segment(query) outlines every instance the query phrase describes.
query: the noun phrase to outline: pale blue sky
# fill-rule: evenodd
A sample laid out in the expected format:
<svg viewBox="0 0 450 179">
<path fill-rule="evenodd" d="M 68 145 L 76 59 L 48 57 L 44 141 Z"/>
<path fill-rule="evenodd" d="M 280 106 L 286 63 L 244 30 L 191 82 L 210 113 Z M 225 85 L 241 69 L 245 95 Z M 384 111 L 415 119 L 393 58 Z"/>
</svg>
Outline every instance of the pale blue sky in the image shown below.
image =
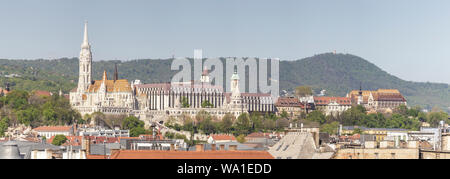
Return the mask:
<svg viewBox="0 0 450 179">
<path fill-rule="evenodd" d="M 71 0 L 0 0 L 0 58 L 26 59 L 72 57 L 78 57 L 82 36 L 84 20 L 89 20 L 89 36 L 93 51 L 94 60 L 126 60 L 142 58 L 167 58 L 174 54 L 178 57 L 193 56 L 193 49 L 202 48 L 206 57 L 232 56 L 245 57 L 278 57 L 284 60 L 293 60 L 335 50 L 339 53 L 350 53 L 364 58 L 379 66 L 388 72 L 403 79 L 417 81 L 450 82 L 450 0 L 325 0 L 193 0 Z"/>
</svg>

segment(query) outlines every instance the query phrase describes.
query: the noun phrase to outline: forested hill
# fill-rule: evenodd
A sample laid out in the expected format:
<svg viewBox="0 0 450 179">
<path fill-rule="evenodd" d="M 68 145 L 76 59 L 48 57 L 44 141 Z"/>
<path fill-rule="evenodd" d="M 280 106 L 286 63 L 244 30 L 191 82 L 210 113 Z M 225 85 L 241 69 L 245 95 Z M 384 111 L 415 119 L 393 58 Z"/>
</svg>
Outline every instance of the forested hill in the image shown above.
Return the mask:
<svg viewBox="0 0 450 179">
<path fill-rule="evenodd" d="M 280 89 L 291 90 L 297 86 L 302 85 L 307 85 L 312 87 L 317 92 L 323 89 L 327 90 L 328 95 L 344 96 L 348 92 L 353 89 L 359 89 L 359 84 L 362 83 L 363 88 L 369 90 L 375 90 L 379 88 L 395 88 L 400 90 L 404 94 L 408 101 L 409 105 L 413 106 L 418 105 L 429 109 L 435 106 L 439 106 L 443 109 L 449 110 L 450 104 L 450 91 L 449 84 L 411 82 L 400 79 L 384 71 L 373 64 L 357 56 L 346 54 L 336 54 L 328 53 L 293 61 L 280 61 Z M 64 58 L 56 60 L 0 60 L 0 84 L 7 82 L 11 83 L 12 89 L 22 89 L 29 90 L 38 89 L 56 92 L 61 88 L 66 93 L 76 86 L 78 71 L 78 58 Z M 114 64 L 117 63 L 119 71 L 120 78 L 131 80 L 139 79 L 146 83 L 170 81 L 171 77 L 177 72 L 169 70 L 172 60 L 154 60 L 142 59 L 144 60 L 118 61 L 96 61 L 93 65 L 94 79 L 100 79 L 105 68 L 111 77 L 114 70 Z M 4 77 L 11 74 L 17 74 L 21 77 Z"/>
<path fill-rule="evenodd" d="M 439 106 L 443 109 L 450 107 L 450 89 L 448 84 L 413 82 L 403 80 L 384 71 L 375 65 L 357 56 L 346 54 L 337 54 L 327 53 L 295 61 L 284 61 L 280 63 L 280 85 L 282 88 L 291 89 L 299 85 L 308 85 L 317 90 L 323 89 L 327 90 L 327 95 L 334 95 L 343 96 L 353 89 L 359 89 L 360 82 L 364 90 L 375 90 L 379 88 L 386 88 L 384 89 L 394 88 L 399 89 L 402 94 L 407 98 L 409 105 L 420 105 L 424 107 L 431 108 L 435 106 Z"/>
</svg>

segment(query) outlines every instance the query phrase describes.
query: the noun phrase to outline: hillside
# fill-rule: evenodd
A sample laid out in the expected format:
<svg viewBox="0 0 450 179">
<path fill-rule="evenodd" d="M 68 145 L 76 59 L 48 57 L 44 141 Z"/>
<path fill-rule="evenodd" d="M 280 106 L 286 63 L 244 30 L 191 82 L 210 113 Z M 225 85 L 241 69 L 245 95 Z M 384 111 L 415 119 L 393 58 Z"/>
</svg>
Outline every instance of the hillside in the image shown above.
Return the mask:
<svg viewBox="0 0 450 179">
<path fill-rule="evenodd" d="M 395 88 L 400 90 L 408 100 L 408 104 L 414 106 L 419 105 L 430 109 L 435 106 L 439 106 L 444 109 L 450 108 L 450 89 L 448 84 L 430 83 L 425 83 L 406 81 L 398 78 L 384 71 L 373 64 L 357 56 L 345 54 L 333 54 L 329 53 L 306 58 L 301 60 L 293 61 L 283 61 L 280 65 L 280 86 L 285 89 L 292 89 L 296 86 L 301 85 L 308 85 L 313 87 L 317 92 L 321 89 L 326 89 L 328 95 L 334 95 L 343 96 L 352 89 L 359 89 L 360 82 L 364 90 L 375 90 L 379 88 Z"/>
<path fill-rule="evenodd" d="M 334 54 L 328 53 L 293 61 L 280 61 L 280 89 L 291 90 L 297 86 L 302 85 L 310 85 L 317 92 L 322 89 L 326 89 L 328 95 L 344 96 L 348 92 L 353 89 L 358 89 L 361 82 L 365 90 L 374 90 L 380 88 L 397 88 L 404 94 L 408 101 L 409 105 L 419 105 L 429 109 L 436 106 L 446 109 L 450 106 L 450 90 L 448 84 L 411 82 L 400 79 L 384 71 L 373 64 L 357 56 L 345 54 Z M 56 60 L 0 60 L 0 84 L 10 83 L 13 89 L 23 89 L 28 90 L 39 89 L 57 92 L 60 88 L 66 93 L 76 86 L 78 70 L 78 58 L 64 58 Z M 168 82 L 176 72 L 169 70 L 172 60 L 154 60 L 142 59 L 144 60 L 118 61 L 96 61 L 93 65 L 94 79 L 100 79 L 104 68 L 111 75 L 114 70 L 114 63 L 118 64 L 120 78 L 124 78 L 130 80 L 139 79 L 145 83 L 160 82 Z M 9 78 L 4 76 L 12 73 L 20 75 L 20 77 L 15 77 Z"/>
</svg>

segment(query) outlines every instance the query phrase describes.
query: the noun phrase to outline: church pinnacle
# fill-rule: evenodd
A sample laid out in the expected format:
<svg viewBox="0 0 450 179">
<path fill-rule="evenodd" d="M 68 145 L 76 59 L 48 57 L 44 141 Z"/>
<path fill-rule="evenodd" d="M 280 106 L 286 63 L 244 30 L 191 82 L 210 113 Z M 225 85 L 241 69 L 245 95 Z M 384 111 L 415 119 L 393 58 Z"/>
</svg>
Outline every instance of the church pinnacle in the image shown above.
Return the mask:
<svg viewBox="0 0 450 179">
<path fill-rule="evenodd" d="M 85 23 L 84 32 L 84 37 L 83 42 L 81 48 L 90 48 L 89 42 L 88 39 L 88 31 L 87 24 L 88 26 L 87 22 L 88 24 L 87 20 Z"/>
</svg>

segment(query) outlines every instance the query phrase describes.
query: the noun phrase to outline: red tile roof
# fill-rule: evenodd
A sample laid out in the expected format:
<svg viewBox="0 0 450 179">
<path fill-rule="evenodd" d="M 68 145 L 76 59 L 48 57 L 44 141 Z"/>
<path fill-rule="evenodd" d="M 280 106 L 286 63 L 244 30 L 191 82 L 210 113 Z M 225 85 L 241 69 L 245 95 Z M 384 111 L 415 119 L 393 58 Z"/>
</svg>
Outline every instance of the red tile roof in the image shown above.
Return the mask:
<svg viewBox="0 0 450 179">
<path fill-rule="evenodd" d="M 232 135 L 211 135 L 211 137 L 215 140 L 229 140 L 236 141 L 236 138 Z"/>
<path fill-rule="evenodd" d="M 315 104 L 318 105 L 328 105 L 330 103 L 335 102 L 341 105 L 351 105 L 351 98 L 347 97 L 323 97 L 325 96 L 317 97 L 315 95 L 314 100 Z"/>
<path fill-rule="evenodd" d="M 120 150 L 116 151 L 113 151 L 110 158 L 113 159 L 273 159 L 273 156 L 269 152 L 265 151 L 167 151 L 145 150 Z"/>
<path fill-rule="evenodd" d="M 108 156 L 106 155 L 86 155 L 86 158 L 89 159 L 108 159 Z"/>
<path fill-rule="evenodd" d="M 52 95 L 52 93 L 48 91 L 36 90 L 33 94 L 37 96 L 47 96 L 47 97 Z"/>
<path fill-rule="evenodd" d="M 84 136 L 84 138 L 91 141 L 91 143 L 99 144 L 106 143 L 119 143 L 120 140 L 119 137 L 113 137 L 97 136 Z"/>
<path fill-rule="evenodd" d="M 275 104 L 276 107 L 297 107 L 304 108 L 304 104 L 300 102 L 298 98 L 292 97 L 279 97 L 276 103 Z"/>
<path fill-rule="evenodd" d="M 69 132 L 73 130 L 72 126 L 41 126 L 33 129 L 34 131 L 43 132 Z"/>
</svg>

